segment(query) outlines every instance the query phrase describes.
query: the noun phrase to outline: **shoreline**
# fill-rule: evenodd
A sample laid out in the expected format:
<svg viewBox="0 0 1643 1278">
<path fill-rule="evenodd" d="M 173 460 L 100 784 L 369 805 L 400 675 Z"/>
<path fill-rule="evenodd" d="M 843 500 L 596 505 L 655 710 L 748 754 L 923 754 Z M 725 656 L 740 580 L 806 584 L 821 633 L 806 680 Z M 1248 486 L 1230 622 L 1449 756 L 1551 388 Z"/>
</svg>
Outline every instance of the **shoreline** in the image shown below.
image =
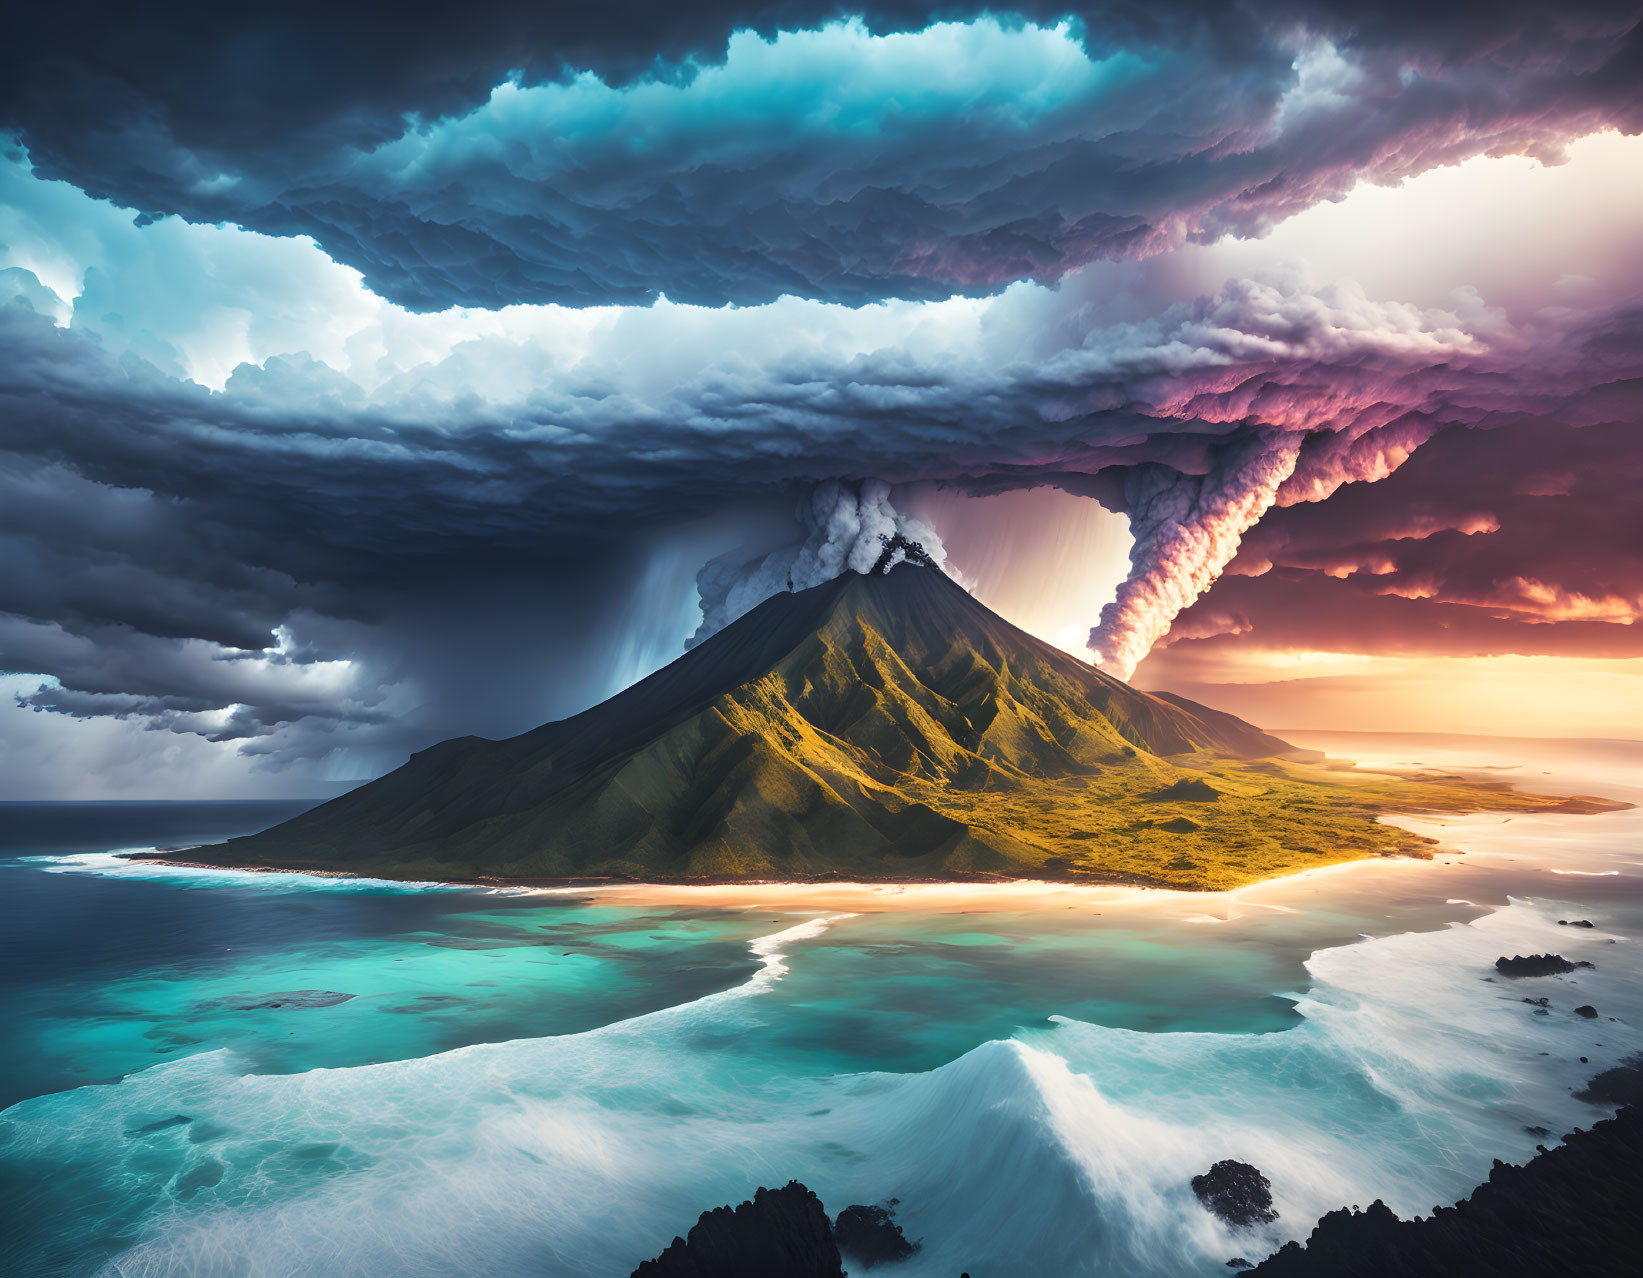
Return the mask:
<svg viewBox="0 0 1643 1278">
<path fill-rule="evenodd" d="M 1029 897 L 1053 895 L 1065 909 L 1070 898 L 1110 905 L 1177 898 L 1184 902 L 1238 901 L 1241 894 L 1282 885 L 1301 885 L 1322 875 L 1366 866 L 1410 862 L 1435 863 L 1439 857 L 1464 856 L 1466 852 L 1424 835 L 1431 850 L 1373 853 L 1258 877 L 1232 887 L 1204 887 L 1127 873 L 1012 876 L 984 873 L 856 879 L 830 872 L 796 879 L 762 879 L 725 876 L 685 879 L 634 879 L 607 877 L 520 878 L 499 876 L 415 878 L 313 865 L 229 865 L 187 858 L 193 847 L 111 853 L 122 861 L 186 870 L 263 875 L 291 874 L 325 880 L 343 880 L 563 896 L 621 896 L 650 903 L 750 907 L 784 894 L 887 907 L 900 896 L 927 905 L 932 898 Z M 1601 815 L 1635 809 L 1638 803 L 1597 795 L 1565 795 L 1560 802 L 1529 811 L 1482 808 L 1462 812 L 1420 808 L 1379 813 L 1375 823 L 1467 821 L 1498 814 L 1503 821 L 1529 816 Z M 1408 769 L 1370 764 L 1361 771 L 1397 775 L 1432 771 L 1423 765 Z"/>
<path fill-rule="evenodd" d="M 1491 817 L 1598 815 L 1634 809 L 1640 792 L 1612 773 L 1595 775 L 1582 765 L 1568 771 L 1528 751 L 1511 750 L 1512 763 L 1442 757 L 1445 739 L 1430 735 L 1310 733 L 1324 745 L 1360 746 L 1373 736 L 1376 745 L 1414 747 L 1402 758 L 1319 751 L 1325 770 L 1350 778 L 1387 777 L 1407 781 L 1463 780 L 1481 785 L 1478 808 L 1429 807 L 1418 802 L 1380 811 L 1370 821 L 1416 836 L 1416 845 L 1370 850 L 1315 865 L 1294 865 L 1232 883 L 1213 886 L 1117 869 L 1080 871 L 1041 867 L 1022 875 L 976 872 L 858 878 L 840 870 L 789 878 L 748 878 L 726 875 L 686 878 L 591 875 L 532 877 L 479 874 L 445 878 L 395 874 L 390 867 L 339 868 L 323 863 L 225 864 L 188 855 L 211 844 L 114 852 L 121 860 L 185 870 L 272 875 L 289 874 L 329 880 L 373 881 L 397 885 L 565 896 L 617 896 L 654 903 L 757 904 L 782 895 L 888 904 L 898 897 L 920 899 L 1054 896 L 1059 904 L 1081 900 L 1094 904 L 1175 898 L 1183 902 L 1237 901 L 1242 894 L 1283 885 L 1309 883 L 1323 872 L 1376 864 L 1434 860 L 1465 854 L 1430 827 Z M 1541 798 L 1537 807 L 1491 806 L 1485 796 L 1489 791 Z M 1486 752 L 1486 738 L 1463 738 L 1467 757 Z M 1566 748 L 1610 744 L 1579 739 L 1555 743 Z M 1588 791 L 1612 783 L 1625 798 Z M 1619 743 L 1643 755 L 1643 741 Z M 1514 739 L 1499 744 L 1521 748 L 1533 743 Z"/>
<path fill-rule="evenodd" d="M 1441 858 L 1465 858 L 1467 850 L 1444 843 L 1424 855 L 1374 854 L 1267 876 L 1232 888 L 1204 888 L 1124 877 L 1022 878 L 981 875 L 944 878 L 854 879 L 825 876 L 802 879 L 631 880 L 608 878 L 550 879 L 469 878 L 465 879 L 402 879 L 319 867 L 263 866 L 225 866 L 158 851 L 112 853 L 122 861 L 174 869 L 250 875 L 300 875 L 311 878 L 596 899 L 615 896 L 637 905 L 732 909 L 779 908 L 783 900 L 802 909 L 848 909 L 874 913 L 908 909 L 1088 908 L 1174 904 L 1202 908 L 1220 904 L 1282 910 L 1292 907 L 1248 899 L 1253 893 L 1305 891 L 1325 877 L 1338 878 L 1373 867 L 1455 864 Z M 1383 814 L 1377 821 L 1464 822 L 1496 815 L 1482 809 L 1471 813 L 1400 812 Z M 1502 821 L 1537 816 L 1597 815 L 1634 809 L 1638 804 L 1604 800 L 1604 806 L 1585 813 L 1561 805 L 1536 812 L 1500 813 Z"/>
</svg>

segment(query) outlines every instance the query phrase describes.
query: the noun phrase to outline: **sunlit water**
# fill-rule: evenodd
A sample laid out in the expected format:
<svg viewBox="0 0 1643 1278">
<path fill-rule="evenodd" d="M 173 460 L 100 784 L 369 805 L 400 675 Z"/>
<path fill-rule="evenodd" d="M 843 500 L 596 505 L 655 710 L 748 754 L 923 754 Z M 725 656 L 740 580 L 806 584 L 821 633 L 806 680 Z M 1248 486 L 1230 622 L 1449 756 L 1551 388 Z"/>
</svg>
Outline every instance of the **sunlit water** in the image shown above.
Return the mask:
<svg viewBox="0 0 1643 1278">
<path fill-rule="evenodd" d="M 1593 1073 L 1643 1046 L 1643 821 L 1636 812 L 1414 822 L 1467 855 L 1330 870 L 1225 896 L 1142 893 L 1022 907 L 1006 894 L 923 906 L 916 891 L 846 910 L 799 894 L 739 908 L 464 891 L 139 867 L 102 854 L 113 846 L 191 841 L 261 824 L 271 813 L 189 808 L 121 815 L 53 842 L 47 816 L 0 807 L 11 861 L 2 866 L 7 1110 L 0 1117 L 0 1204 L 6 1273 L 144 1275 L 625 1275 L 711 1206 L 799 1177 L 831 1207 L 899 1198 L 898 1218 L 923 1249 L 898 1272 L 923 1276 L 1224 1273 L 1230 1256 L 1259 1257 L 1334 1207 L 1378 1198 L 1411 1215 L 1466 1193 L 1498 1157 L 1521 1162 L 1544 1137 L 1602 1116 L 1570 1093 Z M 1231 1231 L 1201 1210 L 1189 1180 L 1226 1156 L 1254 1163 L 1271 1178 L 1280 1218 L 1269 1230 Z M 1548 750 L 1521 774 L 1547 786 L 1639 799 L 1635 749 L 1590 747 L 1583 755 Z M 1492 973 L 1497 955 L 1548 950 L 1598 965 L 1568 977 L 1509 983 Z M 1425 742 L 1417 755 L 1386 745 L 1388 760 L 1521 765 L 1464 744 L 1452 759 Z M 1542 1017 L 1523 997 L 1549 997 Z"/>
</svg>

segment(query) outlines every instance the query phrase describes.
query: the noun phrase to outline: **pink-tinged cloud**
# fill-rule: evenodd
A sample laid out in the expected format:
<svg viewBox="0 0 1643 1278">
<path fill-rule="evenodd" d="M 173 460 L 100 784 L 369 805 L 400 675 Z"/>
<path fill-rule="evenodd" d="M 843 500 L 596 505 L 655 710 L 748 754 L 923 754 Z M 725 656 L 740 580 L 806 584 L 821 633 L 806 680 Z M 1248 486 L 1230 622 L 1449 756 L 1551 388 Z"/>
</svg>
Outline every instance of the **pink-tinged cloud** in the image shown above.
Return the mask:
<svg viewBox="0 0 1643 1278">
<path fill-rule="evenodd" d="M 1125 499 L 1135 540 L 1131 573 L 1090 633 L 1089 646 L 1103 666 L 1126 680 L 1175 618 L 1217 578 L 1238 549 L 1240 537 L 1271 507 L 1279 487 L 1293 472 L 1300 445 L 1298 438 L 1278 436 L 1252 440 L 1205 477 L 1183 476 L 1155 467 L 1138 468 L 1125 482 Z"/>
<path fill-rule="evenodd" d="M 1194 605 L 1181 613 L 1144 669 L 1150 684 L 1166 684 L 1171 675 L 1211 682 L 1252 653 L 1297 650 L 1417 656 L 1547 655 L 1590 658 L 1643 657 L 1643 538 L 1643 513 L 1634 496 L 1643 484 L 1642 411 L 1627 421 L 1572 428 L 1547 420 L 1523 419 L 1488 431 L 1452 426 L 1439 432 L 1389 477 L 1372 485 L 1347 485 L 1320 503 L 1273 509 L 1245 541 L 1237 561 Z M 1565 492 L 1522 492 L 1522 477 L 1552 459 L 1575 477 Z"/>
</svg>

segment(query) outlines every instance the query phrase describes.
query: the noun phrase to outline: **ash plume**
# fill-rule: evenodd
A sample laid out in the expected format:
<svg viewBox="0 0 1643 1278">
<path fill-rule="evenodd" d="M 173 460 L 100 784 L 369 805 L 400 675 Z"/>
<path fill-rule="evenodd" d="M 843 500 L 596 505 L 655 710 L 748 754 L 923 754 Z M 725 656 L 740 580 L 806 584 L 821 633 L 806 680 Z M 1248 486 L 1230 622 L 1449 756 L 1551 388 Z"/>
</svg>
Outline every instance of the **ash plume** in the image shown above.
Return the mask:
<svg viewBox="0 0 1643 1278">
<path fill-rule="evenodd" d="M 1273 505 L 1280 487 L 1295 471 L 1301 443 L 1296 438 L 1262 434 L 1224 452 L 1206 475 L 1187 475 L 1154 462 L 1131 469 L 1123 481 L 1123 498 L 1135 540 L 1131 553 L 1131 572 L 1090 633 L 1089 646 L 1104 669 L 1126 680 L 1181 611 L 1192 604 L 1217 578 L 1236 553 L 1242 536 Z"/>
<path fill-rule="evenodd" d="M 937 532 L 924 521 L 894 509 L 889 483 L 871 478 L 856 483 L 831 479 L 816 486 L 795 513 L 806 534 L 801 540 L 752 559 L 736 554 L 718 557 L 703 567 L 696 580 L 703 620 L 685 647 L 694 647 L 777 592 L 800 590 L 824 583 L 849 571 L 867 574 L 880 567 L 886 570 L 909 557 L 908 546 L 915 547 L 933 566 L 944 567 L 947 557 Z"/>
</svg>

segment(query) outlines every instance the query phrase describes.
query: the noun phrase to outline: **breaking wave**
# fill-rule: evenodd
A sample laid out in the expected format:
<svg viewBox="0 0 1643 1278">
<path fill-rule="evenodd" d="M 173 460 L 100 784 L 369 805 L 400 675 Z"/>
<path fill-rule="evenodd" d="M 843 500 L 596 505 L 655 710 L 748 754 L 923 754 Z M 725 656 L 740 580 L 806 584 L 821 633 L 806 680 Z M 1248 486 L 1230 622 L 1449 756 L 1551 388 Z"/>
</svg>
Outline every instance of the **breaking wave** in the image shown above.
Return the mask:
<svg viewBox="0 0 1643 1278">
<path fill-rule="evenodd" d="M 1402 1214 L 1452 1200 L 1486 1176 L 1492 1158 L 1526 1158 L 1537 1139 L 1523 1128 L 1588 1125 L 1596 1113 L 1570 1096 L 1577 1081 L 1643 1045 L 1626 1023 L 1574 1018 L 1572 1006 L 1588 1002 L 1640 1024 L 1635 948 L 1595 928 L 1575 938 L 1540 904 L 1517 901 L 1471 923 L 1317 951 L 1296 1028 L 1268 1034 L 1143 1033 L 1066 1020 L 982 1045 L 929 1073 L 814 1076 L 761 1050 L 773 1022 L 806 1012 L 779 996 L 782 975 L 839 916 L 817 918 L 751 943 L 761 968 L 736 989 L 582 1034 L 476 1046 L 411 1061 L 283 1076 L 247 1075 L 225 1051 L 150 1068 L 119 1083 L 29 1100 L 0 1115 L 9 1214 L 34 1222 L 19 1272 L 241 1278 L 304 1274 L 414 1277 L 422 1275 L 623 1276 L 712 1206 L 798 1176 L 830 1207 L 900 1198 L 899 1220 L 924 1249 L 898 1270 L 908 1278 L 948 1278 L 962 1270 L 993 1275 L 1223 1273 L 1229 1256 L 1260 1256 L 1331 1208 L 1381 1197 Z M 1197 1205 L 1190 1178 L 1226 1156 L 1256 1164 L 1271 1179 L 1280 1219 L 1262 1232 L 1231 1232 Z M 1596 960 L 1598 969 L 1534 983 L 1552 1011 L 1534 1016 L 1519 985 L 1493 978 L 1494 956 L 1553 947 Z"/>
</svg>

